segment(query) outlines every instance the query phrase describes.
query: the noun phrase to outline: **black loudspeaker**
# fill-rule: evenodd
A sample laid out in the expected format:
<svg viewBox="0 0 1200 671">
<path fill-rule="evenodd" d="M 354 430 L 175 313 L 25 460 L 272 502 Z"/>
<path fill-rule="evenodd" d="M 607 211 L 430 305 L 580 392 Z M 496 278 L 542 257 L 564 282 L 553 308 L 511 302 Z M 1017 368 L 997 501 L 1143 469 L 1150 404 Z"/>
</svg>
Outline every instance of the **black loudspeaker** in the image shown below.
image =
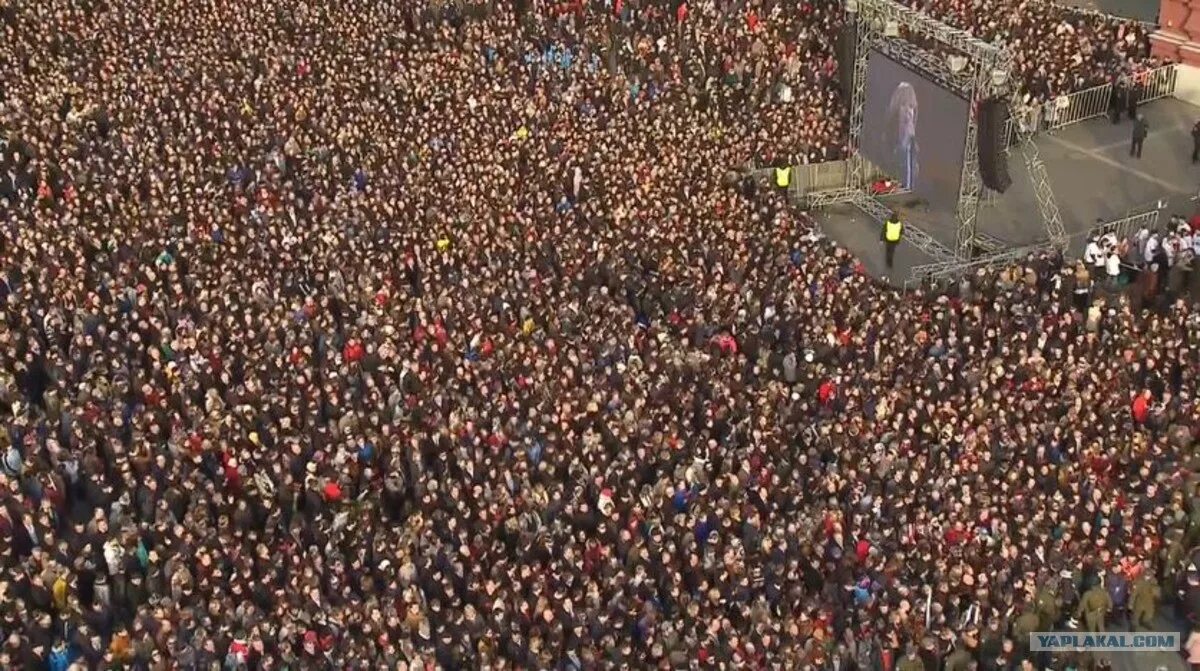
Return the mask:
<svg viewBox="0 0 1200 671">
<path fill-rule="evenodd" d="M 836 40 L 835 51 L 838 69 L 838 77 L 840 89 L 843 99 L 848 102 L 852 99 L 855 56 L 857 46 L 856 23 L 852 21 L 846 21 Z"/>
<path fill-rule="evenodd" d="M 1011 186 L 1012 181 L 1008 168 L 1007 156 L 1004 151 L 1006 144 L 1005 131 L 1008 119 L 1008 106 L 1002 100 L 988 99 L 981 103 L 978 116 L 978 150 L 980 175 L 983 185 L 997 192 L 1003 193 Z"/>
</svg>

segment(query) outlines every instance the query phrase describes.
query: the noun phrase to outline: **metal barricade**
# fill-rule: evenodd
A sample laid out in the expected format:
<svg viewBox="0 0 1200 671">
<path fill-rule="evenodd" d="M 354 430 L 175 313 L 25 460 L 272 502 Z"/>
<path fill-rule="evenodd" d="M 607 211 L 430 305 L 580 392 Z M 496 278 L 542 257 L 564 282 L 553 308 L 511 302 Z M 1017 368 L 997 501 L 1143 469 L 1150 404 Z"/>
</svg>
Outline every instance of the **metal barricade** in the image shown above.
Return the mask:
<svg viewBox="0 0 1200 671">
<path fill-rule="evenodd" d="M 1009 249 L 970 260 L 948 260 L 913 266 L 905 284 L 906 288 L 926 282 L 939 282 L 953 279 L 982 270 L 989 270 L 1022 262 L 1040 255 L 1049 255 L 1057 252 L 1050 243 L 1041 242 L 1033 244 Z"/>
<path fill-rule="evenodd" d="M 816 191 L 823 191 L 843 188 L 846 182 L 849 165 L 846 160 L 840 160 L 796 166 L 796 170 L 802 190 L 799 195 L 804 195 Z"/>
<path fill-rule="evenodd" d="M 1105 84 L 1051 100 L 1044 105 L 1044 114 L 1047 130 L 1055 130 L 1069 125 L 1105 115 L 1109 108 L 1113 90 L 1111 84 Z"/>
<path fill-rule="evenodd" d="M 1053 130 L 1094 118 L 1107 115 L 1113 95 L 1113 85 L 1109 83 L 1087 89 L 1046 102 L 1043 106 L 1044 129 Z M 1137 86 L 1139 105 L 1173 95 L 1177 84 L 1176 65 L 1171 64 L 1131 75 L 1129 79 Z"/>
<path fill-rule="evenodd" d="M 1127 240 L 1139 230 L 1143 228 L 1154 230 L 1160 216 L 1159 208 L 1147 211 L 1096 225 L 1087 231 L 1089 237 L 1094 236 L 1099 237 L 1110 234 L 1114 235 L 1119 241 Z"/>
<path fill-rule="evenodd" d="M 817 163 L 794 165 L 790 177 L 789 194 L 794 200 L 816 191 L 826 191 L 844 188 L 849 168 L 848 162 L 844 160 L 836 160 Z M 773 188 L 775 184 L 774 167 L 751 169 L 750 174 L 762 187 Z"/>
<path fill-rule="evenodd" d="M 1055 130 L 1107 114 L 1113 94 L 1113 84 L 1104 84 L 1051 100 L 1040 105 L 1027 106 L 1021 118 L 1009 118 L 1005 124 L 1003 148 L 1007 149 L 1017 140 L 1019 124 L 1026 124 L 1036 132 L 1046 130 Z M 1174 63 L 1133 75 L 1132 79 L 1137 85 L 1139 105 L 1173 95 L 1177 84 L 1177 71 Z"/>
<path fill-rule="evenodd" d="M 816 163 L 793 165 L 790 181 L 789 194 L 793 199 L 802 198 L 812 193 L 842 190 L 846 188 L 846 184 L 851 168 L 850 160 L 844 159 Z M 764 188 L 773 188 L 775 184 L 774 167 L 751 167 L 736 172 L 740 175 L 748 175 Z M 868 184 L 889 177 L 877 166 L 865 161 L 864 173 Z M 905 193 L 906 190 L 896 188 L 888 193 Z"/>
<path fill-rule="evenodd" d="M 1177 72 L 1176 65 L 1172 64 L 1146 72 L 1140 75 L 1139 87 L 1140 93 L 1138 100 L 1139 104 L 1148 102 L 1173 95 L 1177 84 Z"/>
</svg>

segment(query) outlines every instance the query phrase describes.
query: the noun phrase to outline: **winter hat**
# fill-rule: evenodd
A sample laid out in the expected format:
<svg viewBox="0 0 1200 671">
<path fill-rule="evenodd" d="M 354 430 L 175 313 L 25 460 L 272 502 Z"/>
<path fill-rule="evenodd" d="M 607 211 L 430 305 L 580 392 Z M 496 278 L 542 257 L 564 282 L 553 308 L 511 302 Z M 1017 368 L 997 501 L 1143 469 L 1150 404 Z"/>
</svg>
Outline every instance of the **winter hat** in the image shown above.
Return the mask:
<svg viewBox="0 0 1200 671">
<path fill-rule="evenodd" d="M 0 462 L 0 466 L 5 474 L 13 476 L 20 476 L 23 471 L 23 463 L 20 452 L 16 447 L 10 447 Z"/>
</svg>

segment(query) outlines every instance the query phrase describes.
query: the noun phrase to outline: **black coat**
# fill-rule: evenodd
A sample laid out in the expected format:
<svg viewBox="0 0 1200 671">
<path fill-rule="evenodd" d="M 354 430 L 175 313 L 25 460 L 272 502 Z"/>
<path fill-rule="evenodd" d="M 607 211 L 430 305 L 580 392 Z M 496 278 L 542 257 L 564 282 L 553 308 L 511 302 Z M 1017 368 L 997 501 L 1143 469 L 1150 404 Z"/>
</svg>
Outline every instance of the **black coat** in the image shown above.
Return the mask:
<svg viewBox="0 0 1200 671">
<path fill-rule="evenodd" d="M 1135 121 L 1132 132 L 1132 136 L 1135 141 L 1145 139 L 1148 133 L 1148 123 L 1143 119 L 1140 118 Z"/>
</svg>

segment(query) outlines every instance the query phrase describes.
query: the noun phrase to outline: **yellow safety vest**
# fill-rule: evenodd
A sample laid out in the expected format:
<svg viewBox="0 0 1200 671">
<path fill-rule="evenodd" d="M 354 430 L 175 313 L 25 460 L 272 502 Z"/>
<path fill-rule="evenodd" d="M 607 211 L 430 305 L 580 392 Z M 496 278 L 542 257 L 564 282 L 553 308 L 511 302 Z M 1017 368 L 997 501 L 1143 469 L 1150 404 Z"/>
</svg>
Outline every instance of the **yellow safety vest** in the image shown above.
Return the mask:
<svg viewBox="0 0 1200 671">
<path fill-rule="evenodd" d="M 784 168 L 775 168 L 775 182 L 778 187 L 785 188 L 790 185 L 791 167 L 786 167 Z"/>
<path fill-rule="evenodd" d="M 897 242 L 901 239 L 902 225 L 901 221 L 893 221 L 889 220 L 885 222 L 885 240 L 888 242 Z"/>
</svg>

